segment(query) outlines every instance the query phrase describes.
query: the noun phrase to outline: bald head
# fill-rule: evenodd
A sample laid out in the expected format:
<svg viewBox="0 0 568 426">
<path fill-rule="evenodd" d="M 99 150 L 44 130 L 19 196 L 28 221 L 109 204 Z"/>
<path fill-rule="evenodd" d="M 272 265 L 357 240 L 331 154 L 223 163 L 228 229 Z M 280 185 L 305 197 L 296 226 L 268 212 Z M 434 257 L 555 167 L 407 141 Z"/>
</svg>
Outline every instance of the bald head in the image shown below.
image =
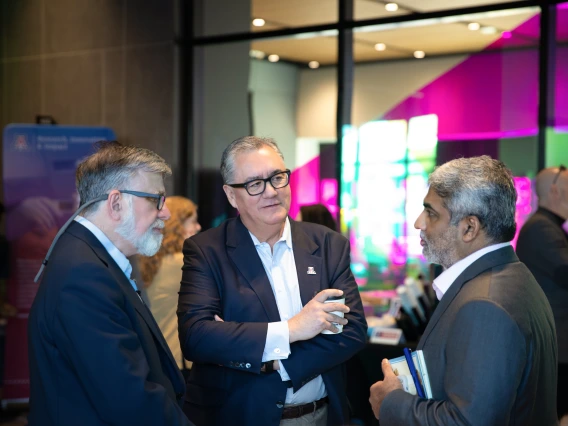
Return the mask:
<svg viewBox="0 0 568 426">
<path fill-rule="evenodd" d="M 539 205 L 546 208 L 563 217 L 568 217 L 568 171 L 565 169 L 560 171 L 559 167 L 552 167 L 541 170 L 536 177 L 536 190 L 539 201 Z"/>
</svg>

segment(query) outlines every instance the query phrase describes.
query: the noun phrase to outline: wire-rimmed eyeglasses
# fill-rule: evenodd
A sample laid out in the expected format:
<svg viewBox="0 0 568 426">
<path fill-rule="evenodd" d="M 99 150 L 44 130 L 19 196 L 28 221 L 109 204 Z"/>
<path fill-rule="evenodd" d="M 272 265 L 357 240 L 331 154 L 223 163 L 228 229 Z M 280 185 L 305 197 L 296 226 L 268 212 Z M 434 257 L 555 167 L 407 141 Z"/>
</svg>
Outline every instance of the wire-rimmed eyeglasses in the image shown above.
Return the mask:
<svg viewBox="0 0 568 426">
<path fill-rule="evenodd" d="M 559 168 L 559 169 L 552 183 L 552 184 L 556 184 L 559 178 L 561 173 L 567 169 L 564 165 L 560 165 Z"/>
<path fill-rule="evenodd" d="M 162 194 L 155 194 L 143 192 L 127 190 L 119 190 L 119 192 L 128 194 L 140 197 L 148 198 L 157 199 L 157 210 L 161 211 L 163 208 L 165 204 L 166 196 Z"/>
<path fill-rule="evenodd" d="M 274 189 L 279 189 L 284 187 L 288 185 L 291 171 L 287 169 L 286 170 L 273 173 L 272 175 L 265 179 L 255 179 L 248 181 L 244 183 L 236 184 L 226 184 L 229 186 L 235 188 L 245 188 L 248 194 L 252 196 L 260 195 L 265 191 L 267 182 L 271 182 L 270 183 Z"/>
</svg>

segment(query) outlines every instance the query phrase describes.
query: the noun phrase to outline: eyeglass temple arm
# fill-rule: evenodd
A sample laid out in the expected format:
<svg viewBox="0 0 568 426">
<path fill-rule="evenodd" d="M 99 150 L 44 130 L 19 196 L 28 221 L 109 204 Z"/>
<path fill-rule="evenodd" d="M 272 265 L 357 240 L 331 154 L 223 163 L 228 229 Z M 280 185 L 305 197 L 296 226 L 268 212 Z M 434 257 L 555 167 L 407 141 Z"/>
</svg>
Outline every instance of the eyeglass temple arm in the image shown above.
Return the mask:
<svg viewBox="0 0 568 426">
<path fill-rule="evenodd" d="M 108 194 L 90 201 L 81 206 L 67 221 L 61 228 L 56 235 L 37 274 L 34 279 L 34 282 L 37 282 L 47 264 L 52 251 L 58 240 L 70 224 L 80 212 L 93 203 L 105 200 L 108 198 Z"/>
</svg>

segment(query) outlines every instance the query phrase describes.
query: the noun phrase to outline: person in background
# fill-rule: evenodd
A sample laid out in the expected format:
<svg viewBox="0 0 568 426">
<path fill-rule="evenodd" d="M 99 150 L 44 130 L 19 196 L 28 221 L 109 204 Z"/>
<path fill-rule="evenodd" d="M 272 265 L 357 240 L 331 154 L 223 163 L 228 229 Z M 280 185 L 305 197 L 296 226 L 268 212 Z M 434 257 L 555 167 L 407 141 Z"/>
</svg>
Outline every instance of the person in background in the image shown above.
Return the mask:
<svg viewBox="0 0 568 426">
<path fill-rule="evenodd" d="M 322 204 L 314 204 L 312 205 L 305 205 L 300 207 L 300 210 L 296 218 L 297 221 L 307 222 L 320 224 L 329 228 L 337 232 L 337 226 L 335 221 L 332 215 L 326 206 Z"/>
<path fill-rule="evenodd" d="M 516 250 L 519 259 L 526 264 L 542 288 L 548 299 L 552 308 L 556 327 L 558 346 L 558 393 L 557 397 L 559 418 L 568 416 L 568 232 L 568 172 L 564 166 L 545 169 L 538 173 L 536 180 L 536 193 L 538 197 L 538 209 L 529 219 L 521 229 L 517 243 Z"/>
<path fill-rule="evenodd" d="M 433 398 L 429 400 L 404 392 L 387 359 L 381 363 L 385 379 L 371 386 L 371 405 L 382 426 L 417 425 L 518 426 L 522 425 L 557 426 L 556 397 L 557 346 L 552 311 L 544 293 L 526 266 L 519 261 L 510 243 L 515 235 L 516 190 L 510 172 L 502 162 L 483 156 L 456 159 L 437 168 L 429 178 L 430 187 L 423 203 L 424 208 L 414 225 L 420 232 L 423 254 L 430 262 L 442 265 L 445 271 L 434 280 L 433 286 L 440 301 L 418 345 L 423 352 L 427 367 Z"/>
<path fill-rule="evenodd" d="M 180 369 L 185 370 L 185 365 L 180 346 L 177 318 L 176 314 L 183 262 L 183 255 L 182 251 L 184 240 L 198 233 L 201 229 L 198 218 L 196 205 L 190 200 L 181 196 L 173 196 L 167 198 L 166 202 L 171 214 L 170 219 L 165 222 L 163 243 L 159 251 L 153 257 L 138 256 L 138 263 L 142 279 L 146 289 L 146 293 L 152 313 L 161 330 Z"/>
<path fill-rule="evenodd" d="M 164 178 L 172 173 L 164 159 L 151 151 L 114 142 L 99 143 L 98 150 L 79 164 L 76 174 L 76 183 L 82 205 L 56 237 L 44 262 L 45 270 L 29 315 L 28 334 L 30 377 L 30 405 L 29 424 L 33 426 L 166 425 L 191 425 L 179 405 L 185 391 L 182 375 L 151 313 L 137 293 L 137 284 L 130 278 L 131 266 L 127 257 L 137 254 L 152 256 L 158 251 L 162 241 L 162 229 L 170 214 L 165 202 Z"/>
<path fill-rule="evenodd" d="M 194 362 L 187 381 L 188 388 L 184 409 L 190 420 L 199 425 L 218 426 L 246 426 L 343 425 L 348 422 L 349 412 L 345 390 L 346 376 L 344 363 L 366 345 L 366 324 L 357 285 L 350 268 L 350 246 L 345 237 L 322 226 L 290 220 L 288 216 L 291 196 L 289 182 L 290 170 L 286 169 L 281 151 L 272 139 L 250 136 L 235 140 L 224 151 L 221 162 L 224 190 L 231 205 L 239 210 L 239 216 L 184 241 L 184 263 L 178 310 L 180 339 L 185 357 Z M 345 301 L 325 303 L 331 297 L 343 297 Z M 344 325 L 341 334 L 334 324 Z M 344 319 L 332 312 L 346 313 Z"/>
</svg>

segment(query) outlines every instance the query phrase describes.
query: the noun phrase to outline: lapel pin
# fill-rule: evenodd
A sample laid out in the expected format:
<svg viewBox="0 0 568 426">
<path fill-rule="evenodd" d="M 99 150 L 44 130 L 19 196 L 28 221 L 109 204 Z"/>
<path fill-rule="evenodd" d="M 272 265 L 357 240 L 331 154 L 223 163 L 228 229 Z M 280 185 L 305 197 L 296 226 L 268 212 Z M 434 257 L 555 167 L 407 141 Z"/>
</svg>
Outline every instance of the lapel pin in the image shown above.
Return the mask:
<svg viewBox="0 0 568 426">
<path fill-rule="evenodd" d="M 315 272 L 314 267 L 310 266 L 309 265 L 307 272 L 308 275 L 316 275 L 316 270 Z"/>
</svg>

